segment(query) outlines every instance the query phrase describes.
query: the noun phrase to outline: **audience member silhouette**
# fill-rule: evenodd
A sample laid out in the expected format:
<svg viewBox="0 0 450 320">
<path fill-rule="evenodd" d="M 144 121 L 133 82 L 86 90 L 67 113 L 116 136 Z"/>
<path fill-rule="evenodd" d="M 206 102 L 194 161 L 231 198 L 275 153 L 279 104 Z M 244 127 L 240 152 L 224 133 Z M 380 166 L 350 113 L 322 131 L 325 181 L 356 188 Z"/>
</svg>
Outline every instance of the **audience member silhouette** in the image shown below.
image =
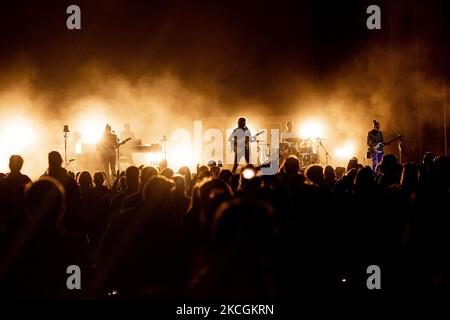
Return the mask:
<svg viewBox="0 0 450 320">
<path fill-rule="evenodd" d="M 139 190 L 133 194 L 130 195 L 124 198 L 122 202 L 122 209 L 130 209 L 135 208 L 140 205 L 143 200 L 143 189 L 148 180 L 152 177 L 158 175 L 158 171 L 156 167 L 150 166 L 148 166 L 141 169 L 140 177 Z"/>
<path fill-rule="evenodd" d="M 233 174 L 232 174 L 231 170 L 227 169 L 221 169 L 219 173 L 218 178 L 221 179 L 226 182 L 230 185 L 231 185 L 231 178 Z"/>
<path fill-rule="evenodd" d="M 172 169 L 170 168 L 165 168 L 161 171 L 161 175 L 165 176 L 166 178 L 171 179 L 173 177 L 174 173 Z"/>
<path fill-rule="evenodd" d="M 9 164 L 10 172 L 4 177 L 0 179 L 0 218 L 4 224 L 10 226 L 17 225 L 23 218 L 23 213 L 24 189 L 25 185 L 31 182 L 30 178 L 27 176 L 22 174 L 21 171 L 24 161 L 20 155 L 13 155 L 10 157 Z"/>
<path fill-rule="evenodd" d="M 114 196 L 112 202 L 112 209 L 114 213 L 122 208 L 122 202 L 128 197 L 138 192 L 139 190 L 139 178 L 140 174 L 139 169 L 135 166 L 131 166 L 126 169 L 125 173 L 125 177 L 122 177 L 120 185 L 121 191 Z"/>
<path fill-rule="evenodd" d="M 91 175 L 89 171 L 83 171 L 79 176 L 77 181 L 79 186 L 81 199 L 84 205 L 85 206 L 86 206 L 87 198 L 90 191 L 92 190 L 93 186 L 93 180 Z"/>
<path fill-rule="evenodd" d="M 67 170 L 62 167 L 63 160 L 59 152 L 53 151 L 48 154 L 48 170 L 44 176 L 48 176 L 54 178 L 63 185 L 66 195 L 66 219 L 68 222 L 68 224 L 75 228 L 79 228 L 80 212 L 82 205 L 80 191 L 78 185 L 74 179 L 68 175 Z"/>
<path fill-rule="evenodd" d="M 334 189 L 336 182 L 336 178 L 335 171 L 333 167 L 329 165 L 326 165 L 324 169 L 324 177 L 326 186 L 331 190 L 335 190 Z"/>
</svg>

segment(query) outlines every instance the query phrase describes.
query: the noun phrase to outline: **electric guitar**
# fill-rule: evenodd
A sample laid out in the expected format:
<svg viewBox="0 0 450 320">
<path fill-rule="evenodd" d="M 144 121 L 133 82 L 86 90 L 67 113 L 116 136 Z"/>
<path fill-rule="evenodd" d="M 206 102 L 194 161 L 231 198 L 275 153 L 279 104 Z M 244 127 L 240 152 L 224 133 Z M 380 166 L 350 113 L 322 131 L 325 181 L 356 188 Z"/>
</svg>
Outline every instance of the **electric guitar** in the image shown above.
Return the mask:
<svg viewBox="0 0 450 320">
<path fill-rule="evenodd" d="M 115 149 L 116 149 L 122 145 L 123 145 L 132 139 L 131 137 L 128 138 L 118 143 L 117 144 L 114 148 Z"/>
<path fill-rule="evenodd" d="M 242 144 L 238 143 L 237 144 L 237 150 L 234 150 L 234 137 L 230 140 L 231 150 L 232 150 L 236 153 L 238 153 L 242 152 L 242 147 L 239 146 Z M 262 130 L 249 138 L 249 143 L 255 142 L 257 137 L 265 132 L 266 131 Z"/>
<path fill-rule="evenodd" d="M 371 148 L 370 147 L 368 152 L 373 153 L 379 154 L 383 153 L 383 147 L 389 145 L 395 141 L 396 141 L 402 138 L 403 136 L 404 135 L 400 134 L 398 135 L 397 135 L 392 139 L 387 142 L 379 142 L 374 145 Z"/>
</svg>

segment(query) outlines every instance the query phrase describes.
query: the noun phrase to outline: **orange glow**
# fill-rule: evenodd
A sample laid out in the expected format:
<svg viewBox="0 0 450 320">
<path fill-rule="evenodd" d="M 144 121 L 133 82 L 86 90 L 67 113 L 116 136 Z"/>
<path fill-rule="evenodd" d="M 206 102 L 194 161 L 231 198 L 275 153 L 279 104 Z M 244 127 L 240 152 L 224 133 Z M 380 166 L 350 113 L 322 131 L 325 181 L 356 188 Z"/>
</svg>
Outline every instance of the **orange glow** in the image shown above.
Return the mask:
<svg viewBox="0 0 450 320">
<path fill-rule="evenodd" d="M 145 154 L 145 160 L 147 163 L 148 164 L 153 165 L 157 165 L 163 158 L 164 160 L 164 154 L 161 152 L 151 152 Z"/>
<path fill-rule="evenodd" d="M 345 144 L 340 147 L 334 149 L 334 155 L 337 159 L 342 160 L 348 160 L 356 155 L 356 147 L 354 143 L 350 141 L 347 141 Z"/>
<path fill-rule="evenodd" d="M 23 151 L 27 146 L 36 144 L 37 140 L 37 133 L 34 129 L 31 122 L 24 118 L 18 118 L 16 119 L 8 120 L 7 124 L 2 125 L 2 129 L 0 129 L 0 139 L 2 146 L 2 150 L 11 153 L 19 153 Z"/>
<path fill-rule="evenodd" d="M 9 157 L 13 154 L 22 154 L 28 151 L 28 149 L 35 147 L 39 142 L 39 135 L 32 122 L 26 118 L 20 118 L 19 117 L 10 119 L 6 122 L 1 124 L 0 129 L 0 143 L 1 147 L 0 158 L 0 171 L 8 172 Z"/>
<path fill-rule="evenodd" d="M 100 140 L 105 126 L 105 122 L 87 121 L 81 125 L 80 130 L 82 142 L 87 143 L 95 144 L 96 143 Z"/>
<path fill-rule="evenodd" d="M 191 149 L 187 146 L 181 145 L 181 144 L 176 146 L 172 149 L 170 153 L 170 157 L 168 160 L 169 166 L 171 166 L 175 168 L 178 168 L 182 166 L 187 166 L 191 167 L 193 164 L 192 153 Z"/>
<path fill-rule="evenodd" d="M 320 122 L 316 120 L 308 120 L 300 124 L 300 132 L 299 130 L 300 137 L 304 139 L 308 139 L 313 138 L 311 139 L 320 138 L 324 138 L 326 134 L 326 129 L 324 125 Z"/>
</svg>

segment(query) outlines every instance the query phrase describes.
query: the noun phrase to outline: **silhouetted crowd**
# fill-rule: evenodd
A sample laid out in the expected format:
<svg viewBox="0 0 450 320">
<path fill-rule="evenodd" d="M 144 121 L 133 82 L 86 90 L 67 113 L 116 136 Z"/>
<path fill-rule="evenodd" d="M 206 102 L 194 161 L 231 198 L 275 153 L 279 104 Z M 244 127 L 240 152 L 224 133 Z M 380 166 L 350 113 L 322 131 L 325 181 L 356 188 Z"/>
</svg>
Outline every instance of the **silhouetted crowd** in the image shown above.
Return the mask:
<svg viewBox="0 0 450 320">
<path fill-rule="evenodd" d="M 207 165 L 198 165 L 195 174 L 183 166 L 176 174 L 164 161 L 158 166 L 128 167 L 125 172 L 118 172 L 111 186 L 107 186 L 105 173 L 84 171 L 73 174 L 62 167 L 63 160 L 58 152 L 50 152 L 48 158 L 48 170 L 39 180 L 33 181 L 21 172 L 23 158 L 15 154 L 10 159 L 10 173 L 0 176 L 0 295 L 4 297 L 73 299 L 94 298 L 108 299 L 127 298 L 186 299 L 211 301 L 248 299 L 270 301 L 289 299 L 303 292 L 366 291 L 367 267 L 375 264 L 381 269 L 381 290 L 410 292 L 416 290 L 449 289 L 450 209 L 450 158 L 426 153 L 421 164 L 399 164 L 395 156 L 386 154 L 375 172 L 352 157 L 346 168 L 316 165 L 300 168 L 299 160 L 294 156 L 287 158 L 275 176 L 262 175 L 259 169 L 248 164 L 238 175 L 211 162 Z M 69 290 L 67 286 L 68 268 L 73 264 L 81 269 L 81 290 Z"/>
</svg>

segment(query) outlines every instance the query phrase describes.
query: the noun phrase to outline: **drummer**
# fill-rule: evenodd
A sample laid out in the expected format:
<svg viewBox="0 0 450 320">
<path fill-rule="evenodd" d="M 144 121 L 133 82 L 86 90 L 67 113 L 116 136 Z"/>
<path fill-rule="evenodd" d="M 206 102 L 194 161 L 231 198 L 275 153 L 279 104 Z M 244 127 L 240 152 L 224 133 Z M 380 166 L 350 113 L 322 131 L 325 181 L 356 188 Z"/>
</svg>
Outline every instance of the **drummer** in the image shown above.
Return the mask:
<svg viewBox="0 0 450 320">
<path fill-rule="evenodd" d="M 295 144 L 300 142 L 300 139 L 298 134 L 291 129 L 293 129 L 293 125 L 292 121 L 288 121 L 286 124 L 286 131 L 282 132 L 281 137 L 281 141 L 282 143 L 286 143 L 289 147 L 293 147 Z"/>
</svg>

